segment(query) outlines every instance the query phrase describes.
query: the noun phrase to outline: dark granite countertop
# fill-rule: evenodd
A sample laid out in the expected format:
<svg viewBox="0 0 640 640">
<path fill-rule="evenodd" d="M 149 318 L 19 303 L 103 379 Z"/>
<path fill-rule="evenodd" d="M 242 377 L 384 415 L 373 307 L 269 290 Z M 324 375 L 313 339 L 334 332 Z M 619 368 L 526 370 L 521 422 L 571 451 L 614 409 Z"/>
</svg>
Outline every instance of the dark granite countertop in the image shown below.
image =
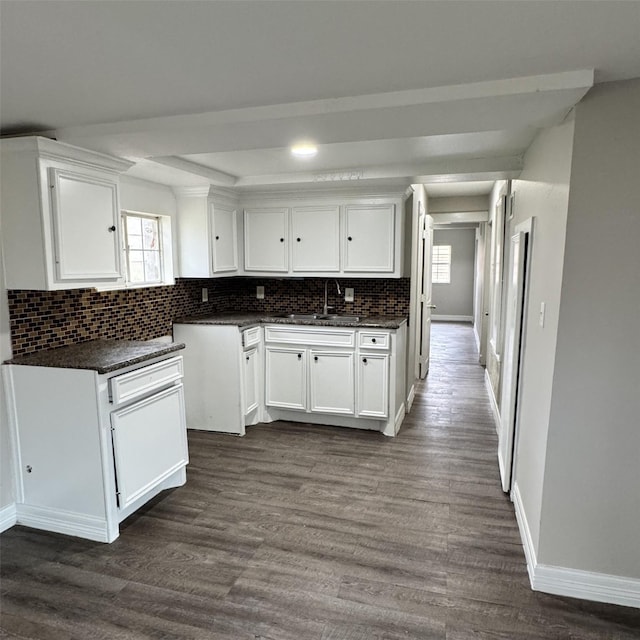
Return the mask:
<svg viewBox="0 0 640 640">
<path fill-rule="evenodd" d="M 284 317 L 280 314 L 254 313 L 223 313 L 181 318 L 173 323 L 178 324 L 234 325 L 243 329 L 262 324 L 289 324 L 362 328 L 373 328 L 396 329 L 408 319 L 404 316 L 388 316 L 384 315 L 372 316 L 363 316 L 357 321 L 346 321 L 342 319 L 319 318 L 315 319 L 305 319 Z"/>
<path fill-rule="evenodd" d="M 185 345 L 181 343 L 168 343 L 148 341 L 100 340 L 94 340 L 68 346 L 51 349 L 42 350 L 35 353 L 16 357 L 6 362 L 8 364 L 94 370 L 101 374 L 108 373 L 183 349 Z"/>
</svg>

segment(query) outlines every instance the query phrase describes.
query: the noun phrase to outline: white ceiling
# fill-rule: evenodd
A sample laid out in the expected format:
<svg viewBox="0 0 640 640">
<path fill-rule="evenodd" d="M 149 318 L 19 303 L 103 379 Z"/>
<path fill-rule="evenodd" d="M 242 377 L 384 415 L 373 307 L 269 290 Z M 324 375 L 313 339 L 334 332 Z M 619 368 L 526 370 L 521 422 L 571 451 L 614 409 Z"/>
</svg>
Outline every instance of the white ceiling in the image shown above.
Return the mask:
<svg viewBox="0 0 640 640">
<path fill-rule="evenodd" d="M 441 196 L 465 190 L 450 186 L 460 181 L 485 182 L 518 175 L 522 156 L 539 127 L 560 122 L 595 82 L 640 77 L 640 2 L 447 2 L 364 1 L 360 2 L 170 1 L 87 2 L 3 0 L 0 6 L 0 115 L 3 132 L 45 131 L 65 141 L 137 160 L 130 174 L 173 185 L 218 184 L 242 188 L 341 181 L 405 180 L 437 184 Z M 309 162 L 293 161 L 287 147 L 300 138 L 313 138 L 321 145 L 319 155 Z"/>
</svg>

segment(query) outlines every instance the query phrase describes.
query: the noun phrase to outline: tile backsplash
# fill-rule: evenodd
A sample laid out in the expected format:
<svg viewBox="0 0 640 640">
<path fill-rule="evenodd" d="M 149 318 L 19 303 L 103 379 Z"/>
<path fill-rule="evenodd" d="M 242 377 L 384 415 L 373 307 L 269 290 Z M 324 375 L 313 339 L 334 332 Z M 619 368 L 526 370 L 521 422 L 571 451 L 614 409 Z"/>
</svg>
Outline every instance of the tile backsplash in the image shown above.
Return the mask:
<svg viewBox="0 0 640 640">
<path fill-rule="evenodd" d="M 235 277 L 216 279 L 177 279 L 176 285 L 104 292 L 87 289 L 80 289 L 49 292 L 29 290 L 8 290 L 8 296 L 13 356 L 22 355 L 46 348 L 53 348 L 99 338 L 114 339 L 145 340 L 170 334 L 173 320 L 181 317 L 223 312 L 320 312 L 324 303 L 324 278 L 284 279 Z M 362 315 L 409 315 L 409 278 L 396 279 L 338 279 L 343 294 L 338 297 L 335 279 L 328 280 L 328 303 L 338 312 Z M 344 287 L 353 287 L 355 291 L 354 303 L 345 303 Z M 259 284 L 265 287 L 265 299 L 256 300 L 256 288 Z M 201 303 L 201 290 L 205 286 L 209 292 L 209 302 Z"/>
</svg>

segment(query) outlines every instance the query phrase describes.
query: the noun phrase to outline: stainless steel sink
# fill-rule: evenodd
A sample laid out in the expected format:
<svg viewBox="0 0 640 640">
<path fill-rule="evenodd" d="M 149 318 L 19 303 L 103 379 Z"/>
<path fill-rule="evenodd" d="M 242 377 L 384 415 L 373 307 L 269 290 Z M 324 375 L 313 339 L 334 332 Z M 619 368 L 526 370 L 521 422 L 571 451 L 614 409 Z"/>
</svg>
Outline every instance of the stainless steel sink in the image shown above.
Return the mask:
<svg viewBox="0 0 640 640">
<path fill-rule="evenodd" d="M 300 314 L 294 313 L 292 314 L 278 314 L 277 317 L 280 317 L 295 320 L 314 320 L 320 317 L 316 314 Z"/>
<path fill-rule="evenodd" d="M 355 315 L 330 314 L 329 314 L 325 315 L 318 315 L 316 319 L 322 319 L 334 321 L 351 322 L 358 322 L 360 319 L 360 317 Z"/>
</svg>

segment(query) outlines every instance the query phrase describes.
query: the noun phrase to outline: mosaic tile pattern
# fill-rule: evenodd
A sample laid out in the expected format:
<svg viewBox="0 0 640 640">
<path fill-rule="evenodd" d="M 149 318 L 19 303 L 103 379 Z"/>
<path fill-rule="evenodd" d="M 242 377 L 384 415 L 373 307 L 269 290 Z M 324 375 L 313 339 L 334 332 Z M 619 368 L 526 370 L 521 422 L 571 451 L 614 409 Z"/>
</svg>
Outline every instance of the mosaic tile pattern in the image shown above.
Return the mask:
<svg viewBox="0 0 640 640">
<path fill-rule="evenodd" d="M 321 311 L 324 301 L 324 279 L 278 279 L 237 277 L 220 279 L 177 279 L 176 285 L 106 292 L 98 292 L 92 289 L 81 289 L 50 292 L 27 290 L 9 290 L 8 296 L 13 356 L 23 355 L 45 348 L 53 348 L 99 338 L 110 339 L 146 340 L 170 334 L 173 320 L 178 317 L 219 312 L 232 312 L 300 313 Z M 343 295 L 338 296 L 334 279 L 329 280 L 329 304 L 335 306 L 335 312 L 362 315 L 409 315 L 409 278 L 398 279 L 339 279 Z M 355 299 L 353 303 L 344 303 L 344 287 L 354 287 Z M 257 285 L 265 286 L 265 300 L 257 300 L 255 294 Z M 201 303 L 201 290 L 205 286 L 209 291 L 209 302 Z"/>
</svg>

